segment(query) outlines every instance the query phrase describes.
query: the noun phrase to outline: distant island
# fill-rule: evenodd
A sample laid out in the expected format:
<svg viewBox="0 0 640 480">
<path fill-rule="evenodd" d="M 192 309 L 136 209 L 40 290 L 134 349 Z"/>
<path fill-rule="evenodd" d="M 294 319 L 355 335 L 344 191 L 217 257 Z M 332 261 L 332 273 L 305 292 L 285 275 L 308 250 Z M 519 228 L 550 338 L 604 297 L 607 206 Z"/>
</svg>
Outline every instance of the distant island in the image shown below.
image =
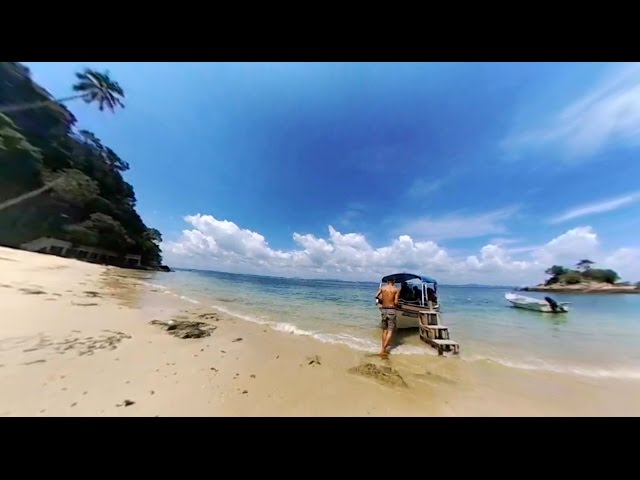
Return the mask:
<svg viewBox="0 0 640 480">
<path fill-rule="evenodd" d="M 576 269 L 570 269 L 556 264 L 544 272 L 551 277 L 545 283 L 531 287 L 524 287 L 519 290 L 523 291 L 544 292 L 589 293 L 640 293 L 640 281 L 634 285 L 628 282 L 619 282 L 620 278 L 616 271 L 609 269 L 600 269 L 592 268 L 594 262 L 587 259 L 583 259 L 576 264 Z"/>
</svg>

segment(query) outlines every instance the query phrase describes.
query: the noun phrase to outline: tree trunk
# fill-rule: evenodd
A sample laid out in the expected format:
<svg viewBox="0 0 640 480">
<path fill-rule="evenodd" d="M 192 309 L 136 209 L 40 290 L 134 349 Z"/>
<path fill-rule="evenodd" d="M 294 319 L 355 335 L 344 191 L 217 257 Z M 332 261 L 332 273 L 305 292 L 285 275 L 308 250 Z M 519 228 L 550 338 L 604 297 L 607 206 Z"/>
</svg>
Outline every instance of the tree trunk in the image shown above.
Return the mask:
<svg viewBox="0 0 640 480">
<path fill-rule="evenodd" d="M 59 99 L 55 99 L 36 102 L 28 104 L 16 105 L 11 105 L 3 107 L 0 107 L 0 113 L 4 114 L 8 113 L 12 113 L 25 110 L 36 108 L 49 104 L 54 103 L 61 103 L 75 99 L 82 98 L 85 94 L 80 94 Z"/>
<path fill-rule="evenodd" d="M 0 204 L 0 211 L 5 209 L 11 206 L 38 195 L 46 191 L 54 186 L 58 182 L 62 180 L 62 178 L 59 178 L 45 185 L 44 186 L 32 191 L 13 198 L 1 203 Z"/>
</svg>

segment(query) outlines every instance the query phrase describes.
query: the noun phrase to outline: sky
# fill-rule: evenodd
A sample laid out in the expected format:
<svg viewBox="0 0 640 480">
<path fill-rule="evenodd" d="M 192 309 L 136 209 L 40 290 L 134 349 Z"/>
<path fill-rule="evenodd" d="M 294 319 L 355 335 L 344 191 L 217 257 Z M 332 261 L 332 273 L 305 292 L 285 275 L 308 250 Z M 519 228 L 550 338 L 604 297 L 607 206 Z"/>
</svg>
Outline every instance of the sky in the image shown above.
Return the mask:
<svg viewBox="0 0 640 480">
<path fill-rule="evenodd" d="M 134 187 L 143 221 L 163 232 L 163 258 L 169 266 L 293 277 L 376 280 L 385 274 L 406 271 L 433 276 L 442 283 L 520 285 L 543 282 L 546 268 L 554 264 L 569 266 L 586 257 L 596 262 L 595 267 L 615 269 L 624 280 L 640 281 L 640 64 L 592 63 L 47 63 L 25 62 L 36 80 L 56 97 L 69 94 L 75 72 L 85 67 L 108 70 L 126 91 L 126 109 L 111 114 L 79 101 L 68 104 L 80 127 L 92 131 L 132 166 L 124 176 Z"/>
</svg>

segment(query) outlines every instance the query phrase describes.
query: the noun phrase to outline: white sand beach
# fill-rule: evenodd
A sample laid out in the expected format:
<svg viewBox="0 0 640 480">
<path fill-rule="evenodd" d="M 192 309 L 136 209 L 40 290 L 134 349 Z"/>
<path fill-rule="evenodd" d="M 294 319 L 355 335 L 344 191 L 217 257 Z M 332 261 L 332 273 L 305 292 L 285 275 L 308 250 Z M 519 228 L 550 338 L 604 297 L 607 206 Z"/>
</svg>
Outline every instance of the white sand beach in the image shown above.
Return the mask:
<svg viewBox="0 0 640 480">
<path fill-rule="evenodd" d="M 389 416 L 542 415 L 638 415 L 640 411 L 640 389 L 637 382 L 588 379 L 511 369 L 498 365 L 480 368 L 456 358 L 403 355 L 382 359 L 338 345 L 325 344 L 311 338 L 279 332 L 210 309 L 189 304 L 142 281 L 142 273 L 0 247 L 0 390 L 0 416 Z M 172 319 L 202 321 L 212 334 L 202 338 L 184 339 L 173 336 L 152 320 L 167 321 Z M 381 379 L 361 374 L 375 369 L 366 363 L 393 370 Z"/>
</svg>

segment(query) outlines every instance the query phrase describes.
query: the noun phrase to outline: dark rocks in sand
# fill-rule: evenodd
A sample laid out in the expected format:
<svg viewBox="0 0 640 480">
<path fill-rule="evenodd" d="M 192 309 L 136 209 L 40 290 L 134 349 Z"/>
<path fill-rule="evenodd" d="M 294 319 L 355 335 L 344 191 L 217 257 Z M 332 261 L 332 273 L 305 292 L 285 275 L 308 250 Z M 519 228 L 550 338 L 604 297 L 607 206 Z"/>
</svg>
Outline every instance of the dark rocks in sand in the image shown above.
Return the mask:
<svg viewBox="0 0 640 480">
<path fill-rule="evenodd" d="M 243 341 L 243 338 L 241 337 L 239 337 L 235 339 L 231 342 L 238 342 Z"/>
<path fill-rule="evenodd" d="M 256 375 L 255 374 L 251 374 L 250 377 L 251 378 L 255 379 L 256 377 Z"/>
<path fill-rule="evenodd" d="M 248 390 L 243 390 L 242 393 L 244 395 L 248 394 Z"/>
<path fill-rule="evenodd" d="M 184 339 L 199 338 L 210 336 L 211 332 L 215 330 L 217 327 L 203 322 L 183 320 L 172 320 L 166 321 L 154 320 L 149 323 L 151 324 L 160 326 L 170 334 L 178 338 Z"/>
<path fill-rule="evenodd" d="M 395 370 L 390 367 L 384 366 L 380 366 L 370 363 L 366 363 L 358 366 L 350 368 L 347 372 L 359 375 L 369 378 L 371 378 L 385 384 L 395 386 L 408 387 L 408 386 L 400 374 Z"/>
<path fill-rule="evenodd" d="M 321 365 L 320 357 L 317 355 L 313 355 L 315 356 L 307 357 L 308 365 Z"/>
<path fill-rule="evenodd" d="M 31 288 L 20 288 L 19 290 L 22 292 L 26 294 L 33 295 L 40 295 L 48 293 L 44 291 L 39 289 Z"/>
<path fill-rule="evenodd" d="M 201 313 L 203 314 L 199 314 L 198 317 L 199 318 L 203 320 L 212 320 L 219 321 L 217 314 L 213 313 Z"/>
<path fill-rule="evenodd" d="M 127 407 L 132 405 L 136 403 L 135 402 L 131 400 L 125 399 L 123 402 L 123 403 L 116 404 L 116 407 L 123 407 L 121 406 Z"/>
<path fill-rule="evenodd" d="M 75 407 L 77 404 L 77 402 L 73 402 L 70 406 L 71 407 Z"/>
</svg>

